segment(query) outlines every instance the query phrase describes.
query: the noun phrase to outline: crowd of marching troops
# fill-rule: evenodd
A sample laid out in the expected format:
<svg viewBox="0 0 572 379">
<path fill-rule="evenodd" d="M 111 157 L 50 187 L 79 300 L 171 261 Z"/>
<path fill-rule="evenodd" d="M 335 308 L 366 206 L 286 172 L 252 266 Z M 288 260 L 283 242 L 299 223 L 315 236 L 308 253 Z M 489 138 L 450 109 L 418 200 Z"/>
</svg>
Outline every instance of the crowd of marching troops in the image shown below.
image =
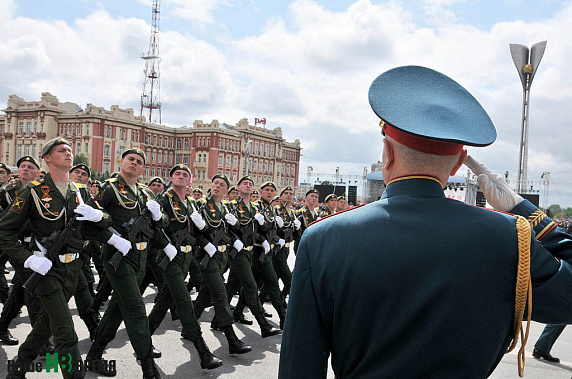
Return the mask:
<svg viewBox="0 0 572 379">
<path fill-rule="evenodd" d="M 74 165 L 70 142 L 63 138 L 56 138 L 44 145 L 41 155 L 49 169 L 44 173 L 35 157 L 25 156 L 17 161 L 18 173 L 12 173 L 9 166 L 0 162 L 0 205 L 2 212 L 0 223 L 0 300 L 3 304 L 0 316 L 0 344 L 21 346 L 6 378 L 25 378 L 26 369 L 37 356 L 55 352 L 71 360 L 60 364 L 64 378 L 83 378 L 87 369 L 105 376 L 116 376 L 119 368 L 107 364 L 103 354 L 123 321 L 136 357 L 140 360 L 144 378 L 160 378 L 155 361 L 162 353 L 152 345 L 152 336 L 168 312 L 183 325 L 181 337 L 193 342 L 203 369 L 215 369 L 224 363 L 212 354 L 203 337 L 198 320 L 207 307 L 215 307 L 210 329 L 222 331 L 226 337 L 230 354 L 245 354 L 253 349 L 235 334 L 233 323 L 257 324 L 262 338 L 278 335 L 283 328 L 292 276 L 287 260 L 290 252 L 295 251 L 303 231 L 318 219 L 349 208 L 346 198 L 329 194 L 320 207 L 318 190 L 309 190 L 302 202 L 295 201 L 292 187 L 278 189 L 273 182 L 266 182 L 257 190 L 251 177 L 247 175 L 234 184 L 223 174 L 215 175 L 207 192 L 192 187 L 192 175 L 188 166 L 179 163 L 170 170 L 168 181 L 155 176 L 145 185 L 137 181 L 145 169 L 146 157 L 141 149 L 128 149 L 122 155 L 120 171 L 102 183 L 90 180 L 90 168 L 84 164 Z M 68 302 L 73 295 L 80 318 L 87 327 L 92 344 L 85 358 L 81 356 Z M 10 325 L 25 304 L 33 330 L 21 344 L 10 332 Z M 151 313 L 147 314 L 142 294 L 152 282 L 158 290 Z M 279 317 L 279 325 L 272 325 L 262 304 L 269 300 Z M 10 287 L 7 282 L 4 267 L 8 262 L 15 272 Z M 256 321 L 248 319 L 243 312 L 247 306 Z M 197 293 L 193 302 L 190 295 L 194 288 Z M 237 294 L 238 300 L 233 307 L 230 302 Z M 91 267 L 97 269 L 97 284 Z"/>
</svg>

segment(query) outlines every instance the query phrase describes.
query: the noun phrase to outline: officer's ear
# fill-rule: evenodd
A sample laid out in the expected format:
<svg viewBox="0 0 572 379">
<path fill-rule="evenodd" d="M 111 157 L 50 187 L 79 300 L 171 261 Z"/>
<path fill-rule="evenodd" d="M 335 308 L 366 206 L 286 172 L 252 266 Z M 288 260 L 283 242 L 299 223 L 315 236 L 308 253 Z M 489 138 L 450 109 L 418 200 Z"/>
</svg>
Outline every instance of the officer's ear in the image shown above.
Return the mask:
<svg viewBox="0 0 572 379">
<path fill-rule="evenodd" d="M 467 151 L 466 149 L 462 149 L 461 153 L 459 154 L 459 158 L 454 168 L 451 170 L 450 175 L 450 176 L 454 176 L 458 170 L 464 163 L 467 156 Z"/>
<path fill-rule="evenodd" d="M 394 163 L 395 155 L 394 149 L 391 143 L 388 139 L 389 138 L 384 138 L 383 141 L 384 146 L 382 158 L 383 162 L 383 168 L 384 170 L 388 170 L 393 164 Z"/>
</svg>

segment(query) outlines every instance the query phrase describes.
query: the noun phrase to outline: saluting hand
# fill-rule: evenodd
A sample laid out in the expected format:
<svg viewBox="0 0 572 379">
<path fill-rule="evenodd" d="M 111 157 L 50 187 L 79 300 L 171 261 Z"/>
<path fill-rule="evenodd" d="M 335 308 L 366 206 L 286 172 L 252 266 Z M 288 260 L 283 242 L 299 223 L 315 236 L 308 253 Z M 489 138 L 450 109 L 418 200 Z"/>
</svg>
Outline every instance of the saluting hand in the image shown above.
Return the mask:
<svg viewBox="0 0 572 379">
<path fill-rule="evenodd" d="M 524 199 L 510 188 L 502 176 L 496 173 L 492 173 L 484 164 L 480 163 L 469 155 L 466 159 L 464 163 L 475 175 L 478 175 L 477 181 L 482 191 L 490 205 L 494 208 L 498 210 L 507 212 L 511 210 Z"/>
</svg>

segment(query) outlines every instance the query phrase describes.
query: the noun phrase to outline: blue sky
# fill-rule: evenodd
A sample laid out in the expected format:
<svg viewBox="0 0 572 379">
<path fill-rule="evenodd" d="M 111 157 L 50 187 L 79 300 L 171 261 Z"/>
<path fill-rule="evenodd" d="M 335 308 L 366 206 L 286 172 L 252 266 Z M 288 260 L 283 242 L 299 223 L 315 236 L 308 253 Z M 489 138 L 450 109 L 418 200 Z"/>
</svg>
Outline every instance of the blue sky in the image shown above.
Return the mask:
<svg viewBox="0 0 572 379">
<path fill-rule="evenodd" d="M 548 39 L 546 53 L 537 72 L 531 94 L 529 162 L 529 180 L 539 180 L 543 171 L 551 172 L 552 184 L 549 202 L 572 207 L 572 153 L 568 139 L 568 120 L 572 119 L 572 79 L 568 73 L 572 52 L 572 1 L 471 0 L 351 1 L 163 0 L 161 4 L 161 98 L 164 124 L 175 127 L 190 124 L 197 119 L 209 122 L 213 119 L 232 124 L 243 118 L 267 118 L 267 128 L 281 127 L 287 140 L 301 139 L 303 148 L 301 174 L 311 165 L 315 172 L 333 173 L 338 166 L 342 175 L 360 175 L 366 167 L 380 159 L 381 145 L 376 119 L 367 102 L 367 88 L 377 75 L 395 66 L 410 64 L 425 65 L 449 75 L 467 88 L 486 108 L 497 127 L 498 139 L 490 148 L 468 151 L 497 172 L 510 172 L 510 178 L 516 177 L 522 102 L 522 88 L 509 52 L 508 43 L 531 44 Z M 36 100 L 46 90 L 64 101 L 108 107 L 114 104 L 139 111 L 143 64 L 139 57 L 147 48 L 150 34 L 151 0 L 77 0 L 71 1 L 5 0 L 0 12 L 0 101 L 15 93 L 26 100 Z"/>
</svg>

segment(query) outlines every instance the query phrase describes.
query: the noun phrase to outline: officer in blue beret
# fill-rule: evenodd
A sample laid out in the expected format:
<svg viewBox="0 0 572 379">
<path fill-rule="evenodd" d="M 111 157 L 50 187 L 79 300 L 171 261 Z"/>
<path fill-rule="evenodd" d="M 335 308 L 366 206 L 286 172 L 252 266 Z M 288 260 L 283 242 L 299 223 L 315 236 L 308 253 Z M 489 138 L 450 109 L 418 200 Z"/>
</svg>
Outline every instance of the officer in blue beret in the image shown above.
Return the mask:
<svg viewBox="0 0 572 379">
<path fill-rule="evenodd" d="M 381 119 L 383 142 L 383 177 L 387 187 L 380 201 L 320 220 L 305 232 L 298 250 L 281 350 L 279 378 L 326 378 L 329 354 L 337 378 L 484 378 L 490 375 L 506 352 L 517 345 L 527 301 L 532 300 L 532 319 L 540 322 L 572 324 L 572 240 L 541 211 L 514 193 L 500 177 L 472 159 L 466 163 L 479 177 L 479 183 L 490 204 L 513 215 L 471 206 L 445 197 L 443 187 L 449 176 L 455 173 L 465 161 L 468 152 L 462 146 L 487 146 L 495 140 L 496 132 L 492 121 L 476 99 L 460 85 L 445 75 L 425 67 L 407 66 L 390 70 L 376 78 L 369 89 L 369 101 L 374 111 Z M 523 374 L 523 346 L 518 356 L 519 374 Z"/>
</svg>

